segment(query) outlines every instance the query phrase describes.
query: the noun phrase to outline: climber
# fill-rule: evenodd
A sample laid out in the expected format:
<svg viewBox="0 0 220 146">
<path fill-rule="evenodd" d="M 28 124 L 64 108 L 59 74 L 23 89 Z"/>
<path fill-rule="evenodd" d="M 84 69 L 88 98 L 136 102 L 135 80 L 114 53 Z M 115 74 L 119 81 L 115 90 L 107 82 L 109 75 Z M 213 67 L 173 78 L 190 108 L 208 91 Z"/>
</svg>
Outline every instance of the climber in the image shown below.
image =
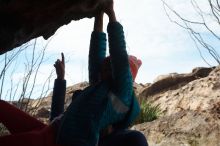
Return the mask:
<svg viewBox="0 0 220 146">
<path fill-rule="evenodd" d="M 113 7 L 113 1 L 110 1 L 103 6 L 103 11 L 109 16 L 109 23 L 107 28 L 109 40 L 109 48 L 110 56 L 106 58 L 106 35 L 103 31 L 103 12 L 98 13 L 95 19 L 94 26 L 94 30 L 91 35 L 89 55 L 89 86 L 83 90 L 77 92 L 73 99 L 74 99 L 60 119 L 60 126 L 58 127 L 57 142 L 63 145 L 92 146 L 97 144 L 101 146 L 114 145 L 139 146 L 146 146 L 147 144 L 145 137 L 139 132 L 126 130 L 137 116 L 139 112 L 139 106 L 133 90 L 133 81 L 135 80 L 136 74 L 142 62 L 135 57 L 127 55 L 123 29 L 122 25 L 117 21 Z"/>
<path fill-rule="evenodd" d="M 66 86 L 66 80 L 64 79 L 65 71 L 64 56 L 62 52 L 62 58 L 61 62 L 59 59 L 55 62 L 54 66 L 56 70 L 57 78 L 54 83 L 54 87 L 52 99 L 51 112 L 50 120 L 53 123 L 49 126 L 37 120 L 21 110 L 4 101 L 0 100 L 0 123 L 3 123 L 7 127 L 11 134 L 4 136 L 0 137 L 0 145 L 9 146 L 14 145 L 31 146 L 29 145 L 36 146 L 59 146 L 55 142 L 57 130 L 56 126 L 59 126 L 59 120 L 64 110 L 64 106 Z M 119 146 L 125 145 L 129 146 L 146 146 L 146 141 L 144 135 L 137 131 L 128 130 L 124 129 L 116 129 L 111 133 L 109 128 L 109 130 L 103 134 L 99 141 L 99 146 L 108 146 L 112 145 Z M 79 91 L 74 93 L 73 97 L 77 95 Z"/>
<path fill-rule="evenodd" d="M 50 120 L 52 124 L 48 125 L 42 123 L 36 119 L 21 111 L 9 104 L 3 101 L 0 101 L 0 121 L 8 128 L 11 133 L 11 135 L 0 137 L 0 145 L 9 146 L 13 145 L 34 146 L 54 146 L 58 145 L 94 146 L 97 144 L 100 146 L 105 146 L 112 145 L 117 146 L 121 145 L 132 146 L 146 146 L 147 144 L 145 137 L 140 132 L 136 131 L 126 130 L 130 125 L 139 112 L 139 106 L 133 91 L 133 81 L 142 62 L 135 57 L 127 55 L 124 37 L 123 29 L 120 23 L 116 19 L 113 7 L 113 1 L 110 1 L 110 3 L 103 5 L 103 11 L 109 16 L 108 33 L 109 37 L 110 57 L 105 57 L 106 47 L 106 35 L 102 32 L 103 22 L 103 13 L 99 13 L 95 18 L 94 27 L 91 37 L 89 56 L 89 78 L 90 86 L 83 90 L 76 92 L 73 96 L 73 100 L 65 112 L 63 114 L 66 85 L 64 78 L 65 69 L 64 71 L 64 57 L 62 53 L 62 60 L 57 60 L 54 65 L 56 69 L 57 76 L 54 87 Z"/>
</svg>

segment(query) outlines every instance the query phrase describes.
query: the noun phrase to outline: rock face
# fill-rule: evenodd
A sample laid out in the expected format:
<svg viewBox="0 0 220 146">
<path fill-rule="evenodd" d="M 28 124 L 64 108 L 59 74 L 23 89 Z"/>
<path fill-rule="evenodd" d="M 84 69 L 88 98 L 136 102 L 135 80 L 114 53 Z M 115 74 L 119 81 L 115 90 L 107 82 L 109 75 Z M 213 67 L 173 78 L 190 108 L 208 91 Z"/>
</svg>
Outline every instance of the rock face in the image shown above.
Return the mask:
<svg viewBox="0 0 220 146">
<path fill-rule="evenodd" d="M 1 19 L 0 28 L 0 55 L 10 50 L 23 44 L 32 39 L 37 37 L 42 36 L 46 39 L 53 35 L 58 28 L 65 24 L 67 24 L 72 20 L 76 20 L 81 19 L 87 17 L 91 18 L 99 10 L 102 3 L 109 0 L 33 0 L 35 1 L 29 0 L 0 0 L 0 21 Z"/>
<path fill-rule="evenodd" d="M 174 73 L 167 75 L 162 75 L 158 77 L 157 78 L 154 82 L 153 84 L 152 84 L 144 90 L 141 94 L 143 96 L 150 96 L 160 92 L 165 91 L 172 89 L 175 90 L 173 89 L 179 88 L 185 85 L 194 80 L 208 76 L 209 74 L 214 68 L 207 68 L 199 67 L 201 68 L 197 68 L 193 69 L 192 73 L 186 74 L 180 74 Z"/>
<path fill-rule="evenodd" d="M 158 119 L 154 121 L 141 124 L 134 126 L 133 128 L 141 131 L 145 134 L 149 142 L 149 145 L 156 146 L 181 146 L 179 145 L 188 146 L 220 146 L 220 80 L 220 66 L 218 66 L 209 73 L 208 73 L 206 69 L 200 72 L 205 71 L 206 77 L 204 76 L 196 79 L 192 81 L 187 81 L 180 87 L 177 83 L 173 88 L 161 90 L 158 92 L 147 96 L 145 91 L 141 92 L 142 97 L 140 98 L 145 98 L 153 104 L 158 105 L 159 103 L 163 115 Z M 149 87 L 144 90 L 149 90 Z"/>
<path fill-rule="evenodd" d="M 132 128 L 141 131 L 145 134 L 147 139 L 150 146 L 219 146 L 220 142 L 220 121 L 219 117 L 220 116 L 215 113 L 209 112 L 200 112 L 189 110 L 184 110 L 174 114 L 169 115 L 171 116 L 166 116 L 158 119 L 152 122 L 140 124 Z"/>
</svg>

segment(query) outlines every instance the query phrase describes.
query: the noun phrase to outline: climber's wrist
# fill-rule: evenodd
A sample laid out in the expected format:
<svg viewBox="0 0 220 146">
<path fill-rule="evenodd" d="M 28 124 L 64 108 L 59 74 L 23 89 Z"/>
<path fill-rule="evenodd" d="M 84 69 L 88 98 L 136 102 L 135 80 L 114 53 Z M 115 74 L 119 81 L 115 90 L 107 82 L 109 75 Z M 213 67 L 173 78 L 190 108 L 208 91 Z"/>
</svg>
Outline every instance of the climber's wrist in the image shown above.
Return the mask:
<svg viewBox="0 0 220 146">
<path fill-rule="evenodd" d="M 109 22 L 116 22 L 117 21 L 115 13 L 113 9 L 112 9 L 108 15 L 109 17 Z"/>
</svg>

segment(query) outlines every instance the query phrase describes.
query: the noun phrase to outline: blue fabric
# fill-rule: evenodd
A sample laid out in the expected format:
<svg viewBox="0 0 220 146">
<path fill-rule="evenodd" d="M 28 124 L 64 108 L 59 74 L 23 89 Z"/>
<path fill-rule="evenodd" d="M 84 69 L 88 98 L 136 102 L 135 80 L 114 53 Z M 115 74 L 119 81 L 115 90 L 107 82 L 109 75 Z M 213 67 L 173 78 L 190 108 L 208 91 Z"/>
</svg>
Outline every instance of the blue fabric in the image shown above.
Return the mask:
<svg viewBox="0 0 220 146">
<path fill-rule="evenodd" d="M 89 54 L 89 82 L 90 84 L 94 84 L 98 82 L 99 82 L 100 75 L 102 63 L 106 56 L 106 34 L 102 32 L 97 32 L 93 31 L 91 35 L 90 45 Z"/>
<path fill-rule="evenodd" d="M 97 144 L 99 137 L 99 131 L 104 128 L 111 124 L 119 128 L 127 128 L 136 117 L 140 111 L 139 106 L 133 91 L 133 83 L 128 60 L 128 56 L 126 50 L 126 44 L 125 44 L 123 28 L 119 22 L 108 23 L 108 32 L 109 40 L 110 56 L 112 68 L 113 80 L 112 85 L 107 82 L 99 80 L 99 77 L 103 60 L 105 58 L 106 46 L 106 38 L 105 33 L 93 32 L 91 36 L 90 48 L 89 57 L 89 76 L 90 86 L 83 90 L 73 102 L 69 106 L 63 116 L 58 134 L 58 143 L 65 145 L 88 146 L 94 146 Z M 126 112 L 118 112 L 115 108 L 109 96 L 110 92 L 114 94 L 126 107 L 130 110 Z"/>
<path fill-rule="evenodd" d="M 54 82 L 54 86 L 52 98 L 51 110 L 50 117 L 50 121 L 51 121 L 56 117 L 63 113 L 64 111 L 65 94 L 66 92 L 66 80 L 64 80 L 56 79 Z"/>
<path fill-rule="evenodd" d="M 127 52 L 126 51 L 126 46 L 123 29 L 122 25 L 119 24 L 121 23 L 113 22 L 111 23 L 109 23 L 107 28 L 109 40 L 109 49 L 111 62 L 113 81 L 114 79 L 114 86 L 113 91 L 122 101 L 124 103 L 129 107 L 130 106 L 133 92 L 133 81 L 130 69 Z"/>
</svg>

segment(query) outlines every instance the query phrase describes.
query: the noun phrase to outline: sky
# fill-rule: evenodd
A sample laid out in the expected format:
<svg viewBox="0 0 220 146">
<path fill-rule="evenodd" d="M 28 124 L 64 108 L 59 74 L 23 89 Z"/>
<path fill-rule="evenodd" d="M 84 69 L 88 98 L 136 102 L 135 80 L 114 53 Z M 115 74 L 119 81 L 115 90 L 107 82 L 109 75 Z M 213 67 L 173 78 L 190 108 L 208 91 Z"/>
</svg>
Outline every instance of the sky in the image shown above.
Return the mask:
<svg viewBox="0 0 220 146">
<path fill-rule="evenodd" d="M 187 31 L 170 21 L 166 15 L 161 0 L 139 0 L 138 2 L 133 0 L 115 0 L 115 10 L 118 21 L 123 25 L 128 53 L 136 56 L 142 60 L 142 65 L 139 70 L 136 80 L 137 83 L 152 83 L 157 76 L 176 72 L 177 73 L 189 73 L 194 67 L 204 67 L 208 66 L 202 59 Z M 54 69 L 53 64 L 57 58 L 61 58 L 60 53 L 63 52 L 66 59 L 66 78 L 68 86 L 84 81 L 88 81 L 88 57 L 90 37 L 93 27 L 94 19 L 85 18 L 78 21 L 72 21 L 70 24 L 63 26 L 56 31 L 55 35 L 50 38 L 51 40 L 46 50 L 45 59 L 39 70 L 36 82 L 36 86 L 41 86 L 50 73 L 50 71 Z M 195 20 L 200 19 L 190 5 L 190 0 L 166 0 L 172 8 L 176 9 L 179 13 L 183 14 L 186 18 Z M 212 43 L 217 46 L 219 42 L 212 38 L 208 32 L 204 29 L 199 27 L 194 27 L 200 32 Z M 17 69 L 11 76 L 15 82 L 21 80 L 23 74 L 22 69 Z M 208 54 L 205 50 L 202 50 L 203 54 L 207 59 L 211 65 L 218 65 Z M 208 0 L 200 0 L 199 4 L 203 10 L 208 12 L 208 8 L 206 2 Z M 44 45 L 44 44 L 48 42 L 41 37 L 37 41 L 37 49 Z M 104 24 L 104 30 L 106 33 L 106 27 L 108 23 L 108 19 L 105 15 Z M 216 32 L 220 32 L 215 23 L 210 23 Z M 53 80 L 50 85 L 50 90 L 53 85 Z M 25 57 L 20 57 L 22 63 L 23 59 Z M 31 54 L 31 52 L 26 52 L 27 54 Z M 6 94 L 6 88 L 3 94 Z M 171 14 L 174 19 L 176 17 Z M 52 76 L 54 80 L 56 76 Z M 207 21 L 212 22 L 212 20 L 208 20 Z M 1 59 L 4 56 L 0 56 Z"/>
</svg>

